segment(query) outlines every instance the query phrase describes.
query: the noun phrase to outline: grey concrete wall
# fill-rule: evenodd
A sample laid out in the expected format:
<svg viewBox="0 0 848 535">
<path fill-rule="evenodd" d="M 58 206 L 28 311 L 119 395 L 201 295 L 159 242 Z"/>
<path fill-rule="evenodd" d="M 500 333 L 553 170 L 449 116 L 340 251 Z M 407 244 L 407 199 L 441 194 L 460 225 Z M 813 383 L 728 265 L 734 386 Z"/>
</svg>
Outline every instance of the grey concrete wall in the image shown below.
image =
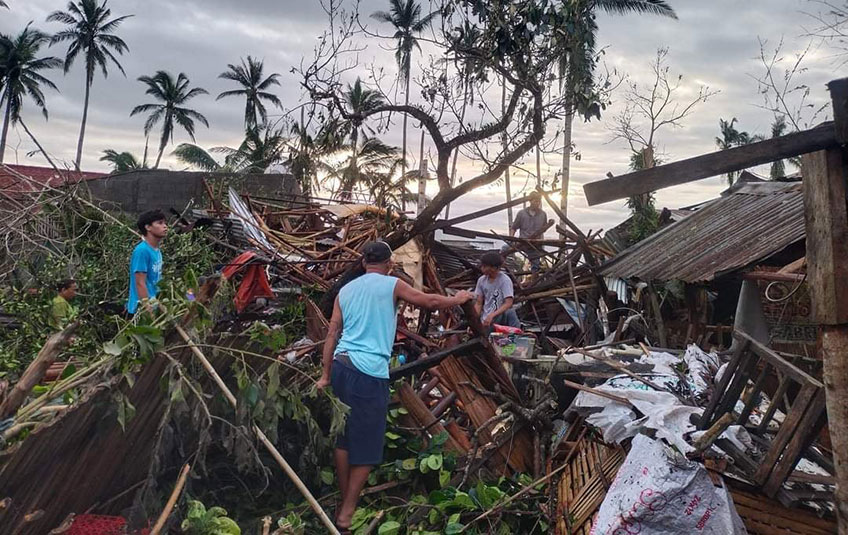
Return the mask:
<svg viewBox="0 0 848 535">
<path fill-rule="evenodd" d="M 203 184 L 204 178 L 215 183 L 221 179 L 233 175 L 199 172 L 179 172 L 163 170 L 145 170 L 112 175 L 100 179 L 87 181 L 86 185 L 94 198 L 107 202 L 124 212 L 135 215 L 147 210 L 156 209 L 167 210 L 171 208 L 181 212 L 193 198 L 196 206 L 209 204 Z M 291 174 L 251 174 L 232 177 L 233 185 L 241 192 L 245 192 L 251 195 L 281 198 L 287 195 L 300 193 L 299 186 Z"/>
</svg>

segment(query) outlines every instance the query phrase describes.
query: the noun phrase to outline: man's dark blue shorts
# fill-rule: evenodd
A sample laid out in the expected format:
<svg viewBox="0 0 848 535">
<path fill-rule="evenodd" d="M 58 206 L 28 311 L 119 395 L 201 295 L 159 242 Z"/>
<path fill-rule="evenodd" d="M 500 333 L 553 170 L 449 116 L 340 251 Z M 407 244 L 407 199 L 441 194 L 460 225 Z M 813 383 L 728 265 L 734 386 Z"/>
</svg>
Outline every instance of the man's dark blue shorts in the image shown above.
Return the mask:
<svg viewBox="0 0 848 535">
<path fill-rule="evenodd" d="M 348 462 L 352 465 L 375 465 L 382 464 L 389 396 L 389 379 L 376 378 L 361 372 L 350 365 L 334 359 L 331 374 L 331 385 L 336 396 L 344 403 L 350 407 L 350 412 L 347 418 L 344 434 L 339 437 L 335 447 L 348 451 Z"/>
</svg>

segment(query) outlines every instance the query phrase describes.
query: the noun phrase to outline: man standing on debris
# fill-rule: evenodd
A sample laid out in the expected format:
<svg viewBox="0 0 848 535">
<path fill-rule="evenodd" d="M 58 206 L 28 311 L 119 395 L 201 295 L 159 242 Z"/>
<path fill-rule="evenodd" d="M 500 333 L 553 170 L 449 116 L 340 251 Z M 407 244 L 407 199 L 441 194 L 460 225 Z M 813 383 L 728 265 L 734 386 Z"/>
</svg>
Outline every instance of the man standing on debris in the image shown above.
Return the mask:
<svg viewBox="0 0 848 535">
<path fill-rule="evenodd" d="M 514 290 L 512 281 L 501 269 L 505 259 L 497 252 L 491 251 L 482 255 L 480 268 L 483 274 L 478 280 L 474 293 L 476 297 L 475 308 L 480 316 L 483 326 L 488 328 L 495 324 L 513 327 L 520 327 L 520 321 L 512 306 L 514 302 Z"/>
<path fill-rule="evenodd" d="M 168 227 L 164 213 L 160 210 L 152 210 L 140 214 L 137 225 L 143 239 L 135 248 L 131 257 L 129 273 L 129 297 L 125 308 L 129 314 L 136 314 L 139 302 L 145 299 L 154 299 L 158 291 L 157 285 L 161 277 L 163 261 L 161 252 L 159 248 L 160 243 L 167 233 Z"/>
<path fill-rule="evenodd" d="M 62 330 L 65 326 L 73 317 L 77 312 L 69 302 L 77 295 L 77 283 L 72 279 L 66 279 L 59 283 L 57 287 L 58 294 L 52 299 L 50 314 L 48 321 L 49 326 L 56 331 Z"/>
<path fill-rule="evenodd" d="M 452 297 L 424 293 L 415 289 L 405 282 L 389 275 L 392 268 L 392 250 L 385 242 L 370 242 L 364 247 L 362 261 L 366 273 L 343 286 L 336 298 L 327 336 L 323 348 L 323 374 L 317 385 L 321 390 L 330 384 L 338 398 L 350 407 L 344 434 L 339 438 L 334 455 L 342 503 L 336 514 L 336 523 L 341 532 L 348 530 L 360 495 L 372 467 L 382 462 L 389 395 L 389 363 L 396 334 L 397 301 L 401 300 L 424 309 L 443 309 L 462 304 L 474 298 L 470 292 L 461 291 Z"/>
<path fill-rule="evenodd" d="M 529 198 L 529 207 L 520 210 L 517 214 L 510 229 L 510 236 L 514 237 L 517 231 L 519 232 L 519 238 L 525 239 L 538 238 L 542 236 L 536 236 L 547 224 L 547 215 L 541 208 L 541 194 L 536 191 L 530 193 Z M 540 270 L 541 264 L 541 255 L 540 251 L 523 243 L 520 248 L 530 262 L 532 273 L 536 273 Z"/>
</svg>

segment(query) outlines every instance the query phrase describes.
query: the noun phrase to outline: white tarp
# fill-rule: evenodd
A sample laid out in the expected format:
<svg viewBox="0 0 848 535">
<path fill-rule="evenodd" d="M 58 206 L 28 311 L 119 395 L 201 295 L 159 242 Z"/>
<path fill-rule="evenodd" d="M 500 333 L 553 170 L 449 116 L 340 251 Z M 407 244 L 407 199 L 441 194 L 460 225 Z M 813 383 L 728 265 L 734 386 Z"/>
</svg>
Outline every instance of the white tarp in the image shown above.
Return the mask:
<svg viewBox="0 0 848 535">
<path fill-rule="evenodd" d="M 610 487 L 599 510 L 591 531 L 593 535 L 673 535 L 690 534 L 743 535 L 747 533 L 736 511 L 728 491 L 722 484 L 716 485 L 702 465 L 687 459 L 661 443 L 644 435 L 637 435 L 633 440 L 631 450 Z"/>
</svg>

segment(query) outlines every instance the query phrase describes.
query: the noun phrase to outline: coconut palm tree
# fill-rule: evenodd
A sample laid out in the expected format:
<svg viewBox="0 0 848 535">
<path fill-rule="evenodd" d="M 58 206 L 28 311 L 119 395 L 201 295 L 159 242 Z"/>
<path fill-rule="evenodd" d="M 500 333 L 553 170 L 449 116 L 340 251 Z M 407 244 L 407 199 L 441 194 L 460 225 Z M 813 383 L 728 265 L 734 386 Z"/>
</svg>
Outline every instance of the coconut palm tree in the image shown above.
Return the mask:
<svg viewBox="0 0 848 535">
<path fill-rule="evenodd" d="M 566 113 L 564 119 L 563 132 L 564 138 L 561 174 L 562 178 L 561 207 L 563 213 L 567 213 L 567 196 L 570 178 L 570 168 L 573 122 L 575 111 L 587 115 L 599 113 L 596 102 L 584 101 L 583 96 L 593 94 L 594 70 L 596 62 L 596 38 L 598 27 L 596 20 L 596 12 L 601 11 L 611 14 L 650 14 L 676 19 L 676 13 L 665 0 L 579 0 L 565 4 L 573 30 L 563 34 L 560 46 L 560 74 L 563 82 L 561 88 L 565 95 Z"/>
<path fill-rule="evenodd" d="M 389 0 L 390 8 L 388 12 L 384 11 L 374 12 L 371 16 L 378 21 L 391 24 L 395 30 L 393 37 L 396 42 L 395 55 L 398 67 L 398 78 L 404 86 L 405 106 L 409 104 L 409 88 L 411 73 L 411 58 L 414 49 L 420 49 L 417 36 L 429 27 L 436 15 L 435 11 L 422 17 L 421 12 L 421 6 L 414 0 Z M 407 127 L 408 114 L 403 114 L 402 155 L 401 174 L 402 182 L 405 182 L 406 169 Z"/>
<path fill-rule="evenodd" d="M 107 149 L 103 151 L 103 155 L 99 160 L 112 164 L 112 172 L 114 173 L 125 172 L 147 168 L 136 156 L 129 152 L 118 152 L 112 149 Z"/>
<path fill-rule="evenodd" d="M 196 96 L 209 93 L 204 89 L 199 87 L 190 88 L 190 81 L 184 73 L 180 72 L 176 79 L 168 72 L 159 70 L 152 76 L 142 76 L 137 79 L 147 86 L 146 94 L 150 95 L 159 102 L 136 106 L 131 112 L 130 117 L 142 113 L 150 113 L 143 128 L 147 136 L 155 125 L 162 121 L 162 128 L 158 153 L 154 168 L 158 168 L 164 150 L 169 141 L 172 142 L 175 125 L 181 126 L 194 142 L 195 120 L 209 127 L 206 117 L 195 110 L 185 107 L 186 103 Z"/>
<path fill-rule="evenodd" d="M 338 180 L 338 190 L 342 196 L 349 197 L 355 186 L 360 185 L 368 187 L 372 192 L 376 202 L 385 202 L 389 200 L 394 200 L 396 204 L 400 199 L 403 191 L 398 184 L 393 187 L 391 183 L 391 177 L 400 163 L 398 148 L 386 144 L 377 138 L 363 135 L 361 142 L 355 145 L 347 144 L 341 148 L 348 156 L 336 166 L 328 167 L 328 177 Z"/>
<path fill-rule="evenodd" d="M 723 151 L 730 148 L 749 144 L 761 140 L 760 136 L 751 136 L 748 132 L 736 130 L 735 125 L 738 120 L 734 117 L 729 121 L 720 118 L 719 122 L 721 137 L 715 137 L 716 147 Z M 728 185 L 732 186 L 735 180 L 742 171 L 727 172 Z"/>
<path fill-rule="evenodd" d="M 228 70 L 220 74 L 219 78 L 235 81 L 243 87 L 241 89 L 226 91 L 219 94 L 216 100 L 232 96 L 242 96 L 246 98 L 245 113 L 245 129 L 249 130 L 267 122 L 267 111 L 263 102 L 264 100 L 282 109 L 282 104 L 278 97 L 267 90 L 274 85 L 280 86 L 278 73 L 273 73 L 263 80 L 263 61 L 247 56 L 246 60 L 242 59 L 241 65 L 228 64 Z"/>
<path fill-rule="evenodd" d="M 344 102 L 350 113 L 355 116 L 360 116 L 386 103 L 377 90 L 367 89 L 358 77 L 353 85 L 349 85 L 344 95 Z M 358 152 L 355 148 L 359 146 L 360 133 L 362 128 L 366 128 L 368 132 L 373 133 L 373 129 L 363 125 L 357 120 L 345 122 L 340 124 L 339 132 L 342 137 L 349 139 L 349 143 L 345 146 L 351 151 L 351 159 L 349 167 L 351 171 L 358 168 L 357 162 Z M 352 175 L 342 179 L 341 184 L 345 187 L 340 187 L 339 192 L 340 197 L 344 199 L 350 199 L 351 190 L 357 183 L 359 177 Z"/>
<path fill-rule="evenodd" d="M 314 187 L 318 185 L 318 171 L 326 168 L 324 160 L 327 156 L 338 152 L 343 144 L 339 134 L 344 128 L 336 121 L 328 121 L 314 134 L 310 133 L 309 129 L 303 117 L 300 123 L 293 123 L 291 130 L 292 137 L 287 141 L 288 153 L 287 164 L 300 185 L 303 194 L 309 196 Z"/>
<path fill-rule="evenodd" d="M 222 147 L 213 147 L 207 151 L 194 144 L 186 143 L 181 144 L 172 152 L 180 162 L 203 171 L 218 172 L 247 173 L 263 173 L 273 164 L 282 160 L 287 149 L 287 142 L 281 130 L 267 128 L 260 132 L 256 128 L 247 130 L 245 139 L 238 148 Z M 224 155 L 224 163 L 220 163 L 213 157 L 211 153 L 219 153 Z"/>
<path fill-rule="evenodd" d="M 37 57 L 41 47 L 49 42 L 49 36 L 27 25 L 23 31 L 16 36 L 0 35 L 0 90 L 0 109 L 4 110 L 2 132 L 0 136 L 0 163 L 3 162 L 9 125 L 19 122 L 26 95 L 39 107 L 46 119 L 48 115 L 42 85 L 57 90 L 56 85 L 41 74 L 41 71 L 62 67 L 62 60 L 55 57 Z"/>
<path fill-rule="evenodd" d="M 90 97 L 90 92 L 96 69 L 100 68 L 105 79 L 108 75 L 107 64 L 110 60 L 125 76 L 126 73 L 114 54 L 123 55 L 128 49 L 126 43 L 113 33 L 121 23 L 133 15 L 128 15 L 110 19 L 111 11 L 107 6 L 107 0 L 100 4 L 95 0 L 76 0 L 68 3 L 67 11 L 54 11 L 47 18 L 47 22 L 59 22 L 65 24 L 67 28 L 51 36 L 51 45 L 64 42 L 70 42 L 65 58 L 64 69 L 67 74 L 75 60 L 80 54 L 84 55 L 86 72 L 84 105 L 75 161 L 75 169 L 80 169 Z"/>
</svg>

